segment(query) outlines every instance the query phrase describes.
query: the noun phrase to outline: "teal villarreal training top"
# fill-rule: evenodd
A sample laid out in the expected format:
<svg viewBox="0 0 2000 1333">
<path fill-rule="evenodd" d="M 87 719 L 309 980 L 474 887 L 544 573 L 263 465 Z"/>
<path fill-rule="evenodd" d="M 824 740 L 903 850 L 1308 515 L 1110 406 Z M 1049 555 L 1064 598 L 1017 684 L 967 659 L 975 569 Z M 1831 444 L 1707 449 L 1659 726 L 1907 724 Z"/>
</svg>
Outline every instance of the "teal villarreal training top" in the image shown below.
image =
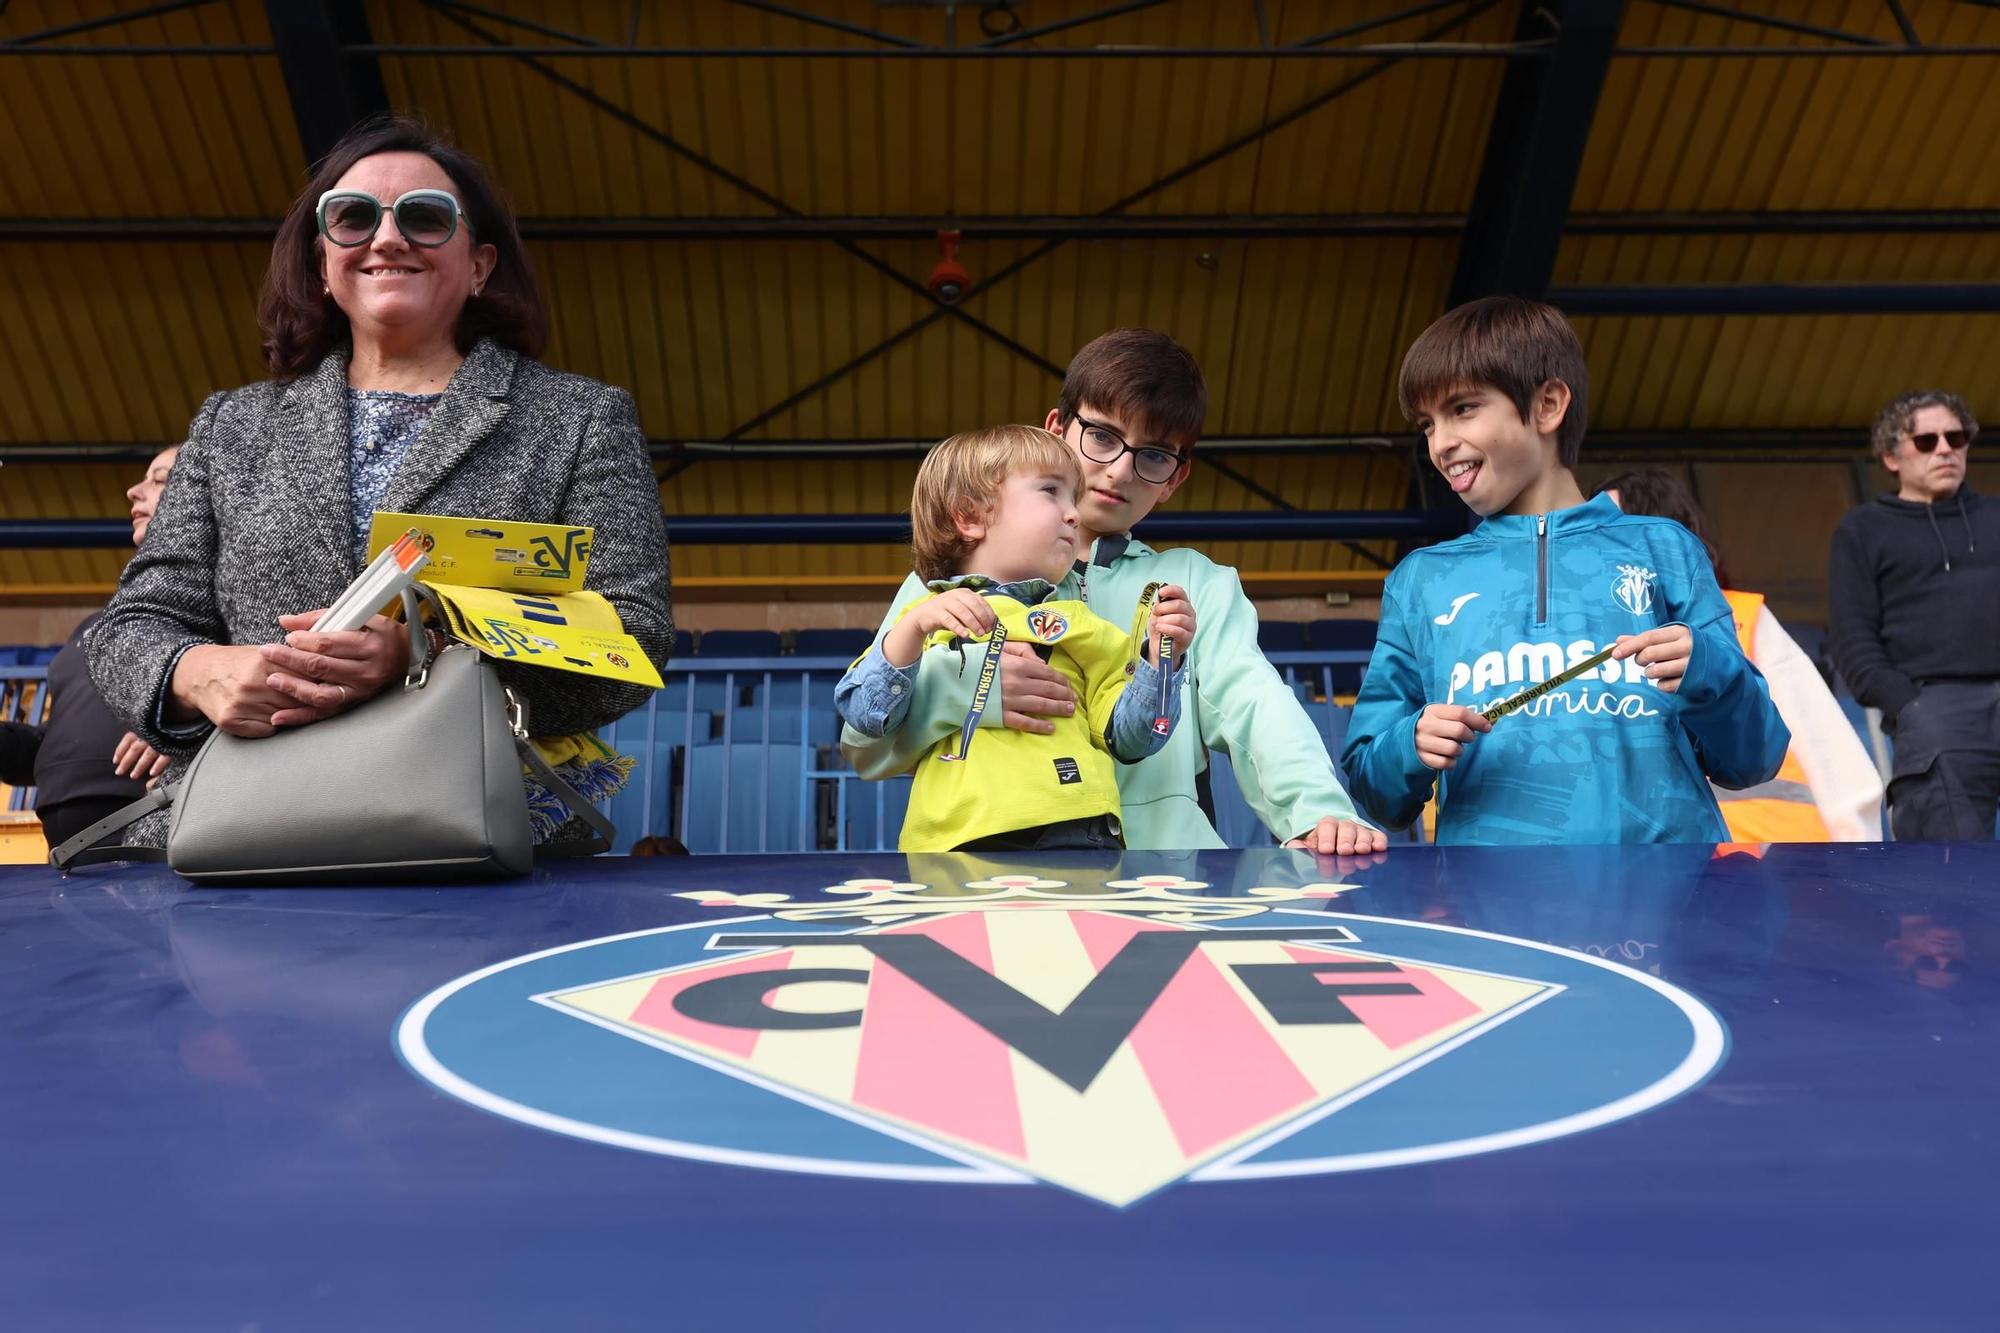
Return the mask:
<svg viewBox="0 0 2000 1333">
<path fill-rule="evenodd" d="M 1625 514 L 1606 496 L 1546 515 L 1490 517 L 1464 537 L 1410 554 L 1386 581 L 1377 643 L 1349 727 L 1341 765 L 1351 794 L 1367 816 L 1401 828 L 1417 818 L 1436 781 L 1438 842 L 1456 844 L 1722 842 L 1729 837 L 1707 780 L 1732 788 L 1753 786 L 1775 775 L 1790 740 L 1761 675 L 1744 655 L 1706 553 L 1690 532 L 1671 520 Z M 1694 646 L 1680 690 L 1672 694 L 1645 678 L 1636 660 L 1612 661 L 1506 715 L 1465 748 L 1453 769 L 1439 774 L 1419 761 L 1414 738 L 1418 714 L 1428 704 L 1449 703 L 1485 708 L 1547 679 L 1625 636 L 1676 623 L 1690 626 Z"/>
</svg>

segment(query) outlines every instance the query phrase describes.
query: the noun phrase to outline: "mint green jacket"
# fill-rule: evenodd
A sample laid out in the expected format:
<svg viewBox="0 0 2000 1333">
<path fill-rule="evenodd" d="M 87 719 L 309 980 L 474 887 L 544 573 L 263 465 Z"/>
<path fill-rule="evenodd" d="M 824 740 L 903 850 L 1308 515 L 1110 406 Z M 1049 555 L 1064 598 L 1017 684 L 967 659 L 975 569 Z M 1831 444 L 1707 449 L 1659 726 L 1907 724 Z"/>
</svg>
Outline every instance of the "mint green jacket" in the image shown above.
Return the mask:
<svg viewBox="0 0 2000 1333">
<path fill-rule="evenodd" d="M 1196 635 L 1187 657 L 1181 722 L 1162 751 L 1136 764 L 1116 766 L 1125 842 L 1130 849 L 1220 848 L 1225 845 L 1198 805 L 1194 786 L 1210 747 L 1227 753 L 1243 795 L 1267 828 L 1282 841 L 1310 831 L 1322 817 L 1359 819 L 1309 718 L 1257 645 L 1257 616 L 1234 571 L 1184 547 L 1159 553 L 1134 538 L 1110 566 L 1091 565 L 1085 580 L 1073 572 L 1060 583 L 1056 597 L 1082 599 L 1100 616 L 1120 626 L 1132 620 L 1141 591 L 1152 581 L 1185 587 L 1196 611 Z M 880 780 L 910 770 L 942 738 L 957 731 L 967 714 L 983 648 L 972 645 L 962 672 L 955 654 L 924 653 L 910 712 L 901 728 L 879 741 L 844 727 L 842 749 L 862 777 Z M 929 592 L 914 573 L 905 580 L 876 637 L 893 624 L 906 605 Z M 1005 700 L 991 699 L 979 725 L 1000 726 Z"/>
</svg>

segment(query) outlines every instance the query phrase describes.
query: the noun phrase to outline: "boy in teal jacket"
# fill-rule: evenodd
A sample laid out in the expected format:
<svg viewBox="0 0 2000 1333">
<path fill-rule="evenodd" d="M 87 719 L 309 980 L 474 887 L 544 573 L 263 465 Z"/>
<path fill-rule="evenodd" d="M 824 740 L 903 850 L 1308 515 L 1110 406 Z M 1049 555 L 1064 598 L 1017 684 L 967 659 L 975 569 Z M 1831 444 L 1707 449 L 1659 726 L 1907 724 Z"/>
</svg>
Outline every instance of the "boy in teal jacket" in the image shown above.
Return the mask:
<svg viewBox="0 0 2000 1333">
<path fill-rule="evenodd" d="M 1186 657 L 1187 716 L 1158 754 L 1117 769 L 1126 847 L 1136 849 L 1193 849 L 1225 846 L 1196 797 L 1211 747 L 1228 754 L 1245 798 L 1266 827 L 1287 844 L 1330 854 L 1372 853 L 1387 848 L 1384 834 L 1358 819 L 1311 720 L 1256 644 L 1257 618 L 1234 570 L 1185 548 L 1158 552 L 1129 532 L 1186 479 L 1207 409 L 1205 385 L 1193 358 L 1167 335 L 1144 329 L 1116 329 L 1092 341 L 1071 361 L 1057 406 L 1047 414 L 1046 427 L 1076 451 L 1086 484 L 1078 504 L 1080 537 L 1086 547 L 1056 595 L 1083 601 L 1114 625 L 1130 623 L 1144 587 L 1161 582 L 1186 588 L 1201 626 Z M 863 777 L 886 777 L 909 770 L 937 739 L 953 733 L 967 715 L 982 650 L 974 650 L 965 672 L 927 661 L 919 672 L 919 698 L 899 731 L 883 739 L 845 730 L 842 749 Z M 980 726 L 1046 731 L 1051 718 L 1074 706 L 1072 693 L 1010 643 Z M 915 575 L 903 582 L 884 622 L 885 629 L 927 589 Z"/>
<path fill-rule="evenodd" d="M 1392 828 L 1410 824 L 1436 789 L 1440 843 L 1723 842 L 1729 837 L 1708 782 L 1731 788 L 1751 787 L 1776 775 L 1790 738 L 1755 667 L 1745 657 L 1705 552 L 1689 531 L 1668 520 L 1623 514 L 1607 496 L 1585 503 L 1572 471 L 1583 439 L 1588 382 L 1580 343 L 1558 310 L 1536 302 L 1497 296 L 1458 307 L 1425 330 L 1404 359 L 1398 397 L 1427 438 L 1432 463 L 1483 522 L 1465 537 L 1411 553 L 1386 582 L 1377 644 L 1351 720 L 1342 768 L 1362 809 Z M 1488 710 L 1606 649 L 1610 660 L 1494 721 Z"/>
</svg>

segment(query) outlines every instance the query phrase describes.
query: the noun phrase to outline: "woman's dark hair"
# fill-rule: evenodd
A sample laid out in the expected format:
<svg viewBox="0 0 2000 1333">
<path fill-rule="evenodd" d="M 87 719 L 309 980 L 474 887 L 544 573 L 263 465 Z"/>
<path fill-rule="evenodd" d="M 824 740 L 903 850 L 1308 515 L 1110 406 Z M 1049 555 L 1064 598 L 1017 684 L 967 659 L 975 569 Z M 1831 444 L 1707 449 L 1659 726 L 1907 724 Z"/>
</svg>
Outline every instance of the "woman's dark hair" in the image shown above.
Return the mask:
<svg viewBox="0 0 2000 1333">
<path fill-rule="evenodd" d="M 362 159 L 382 153 L 412 152 L 431 157 L 452 181 L 474 244 L 492 244 L 497 252 L 495 265 L 478 298 L 467 301 L 455 331 L 455 344 L 463 354 L 485 337 L 528 357 L 539 357 L 547 342 L 549 321 L 545 301 L 510 208 L 481 163 L 418 120 L 388 115 L 370 119 L 350 130 L 330 151 L 291 206 L 278 231 L 258 305 L 263 353 L 275 379 L 286 382 L 313 369 L 334 348 L 350 341 L 348 318 L 324 291 L 319 261 L 317 200 Z"/>
<path fill-rule="evenodd" d="M 1624 472 L 1600 482 L 1592 495 L 1615 489 L 1620 509 L 1629 514 L 1657 516 L 1678 522 L 1699 540 L 1711 561 L 1718 584 L 1725 589 L 1734 587 L 1714 534 L 1713 524 L 1685 484 L 1670 471 L 1654 467 Z"/>
</svg>

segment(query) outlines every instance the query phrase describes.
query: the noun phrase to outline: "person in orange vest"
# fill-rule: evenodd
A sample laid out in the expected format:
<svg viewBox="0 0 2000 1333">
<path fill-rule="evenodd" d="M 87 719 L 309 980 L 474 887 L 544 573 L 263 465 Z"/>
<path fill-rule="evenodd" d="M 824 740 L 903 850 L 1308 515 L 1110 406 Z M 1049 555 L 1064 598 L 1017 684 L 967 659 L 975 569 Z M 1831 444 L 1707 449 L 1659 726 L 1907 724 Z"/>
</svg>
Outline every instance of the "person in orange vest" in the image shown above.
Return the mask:
<svg viewBox="0 0 2000 1333">
<path fill-rule="evenodd" d="M 1688 528 L 1705 546 L 1732 612 L 1742 650 L 1765 676 L 1773 703 L 1794 738 L 1782 767 L 1774 780 L 1739 792 L 1718 788 L 1715 792 L 1733 839 L 1746 843 L 1882 840 L 1882 778 L 1818 671 L 1758 594 L 1736 590 L 1712 534 L 1712 525 L 1685 485 L 1665 469 L 1649 468 L 1624 473 L 1600 483 L 1596 491 L 1608 494 L 1625 512 L 1670 518 Z"/>
</svg>

